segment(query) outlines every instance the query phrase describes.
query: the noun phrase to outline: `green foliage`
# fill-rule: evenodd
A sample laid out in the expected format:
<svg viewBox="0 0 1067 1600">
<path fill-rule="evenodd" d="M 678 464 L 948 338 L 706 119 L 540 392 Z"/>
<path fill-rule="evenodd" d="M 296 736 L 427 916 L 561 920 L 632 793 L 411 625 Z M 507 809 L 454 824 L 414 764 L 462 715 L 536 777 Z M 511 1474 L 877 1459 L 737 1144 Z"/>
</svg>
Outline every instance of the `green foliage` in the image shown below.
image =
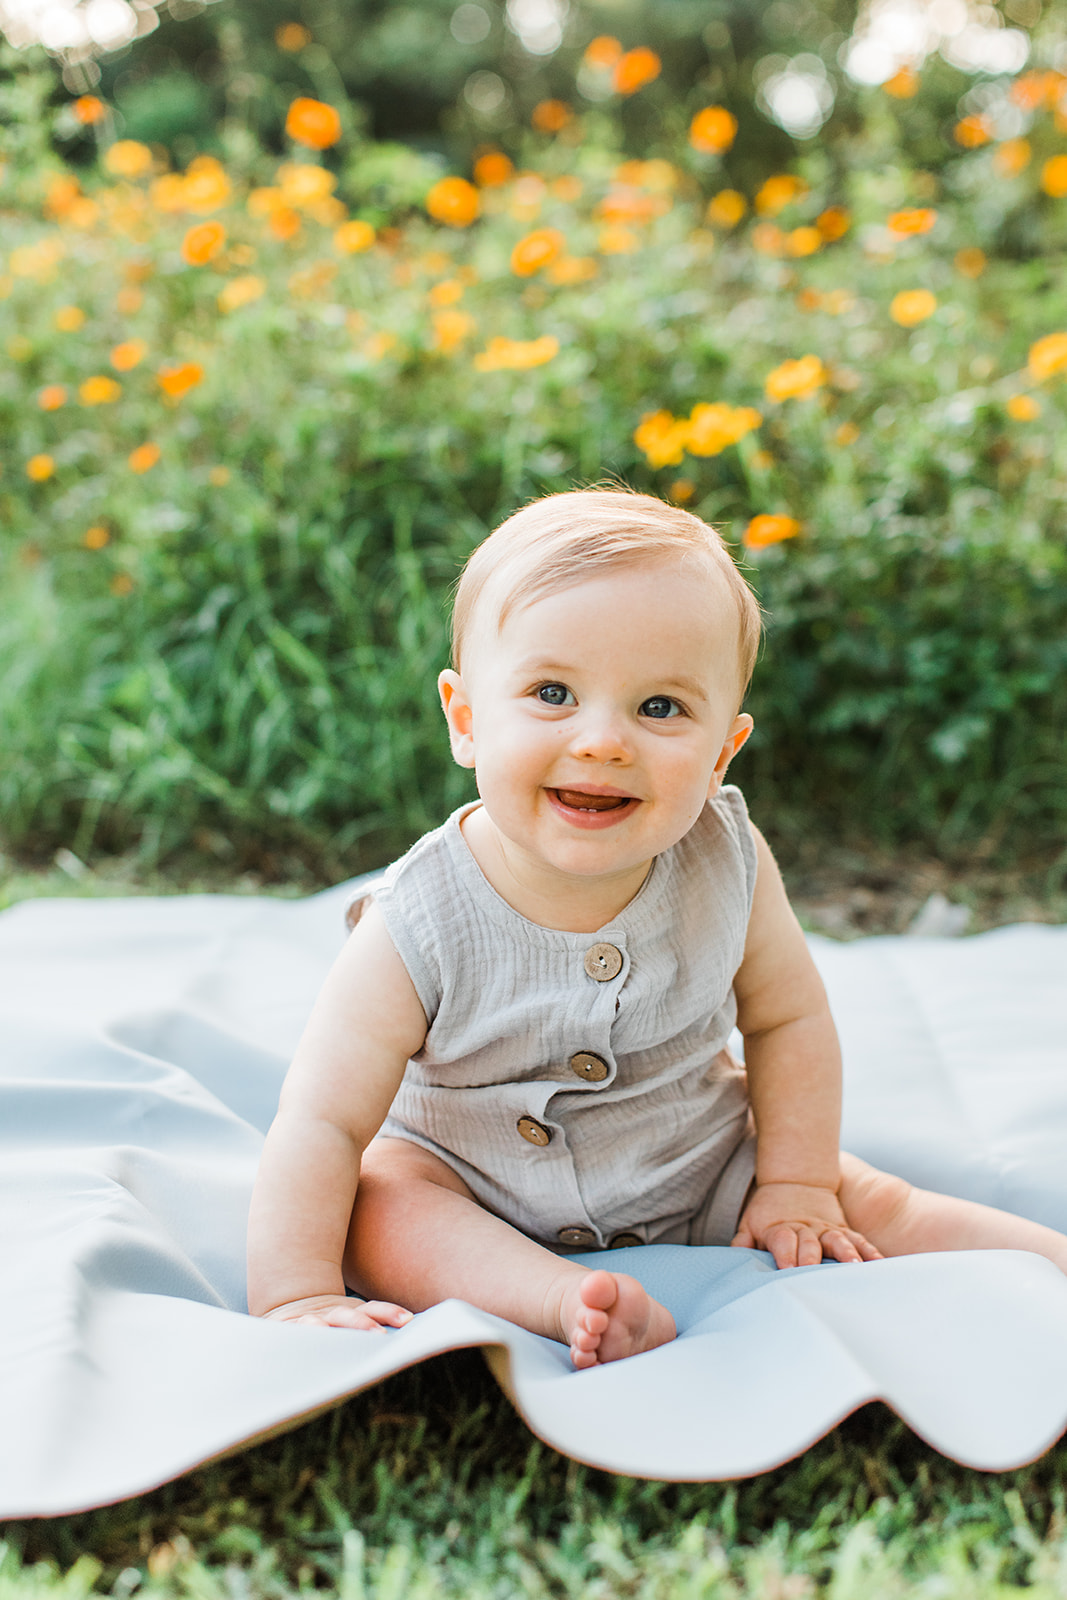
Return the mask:
<svg viewBox="0 0 1067 1600">
<path fill-rule="evenodd" d="M 707 93 L 669 94 L 661 83 L 593 104 L 554 135 L 528 132 L 512 148 L 526 175 L 480 192 L 481 218 L 434 223 L 421 205 L 442 167 L 411 149 L 359 139 L 356 114 L 337 96 L 347 132 L 329 173 L 305 152 L 279 172 L 237 122 L 220 126 L 217 162 L 162 182 L 147 148 L 120 144 L 79 187 L 48 153 L 48 134 L 5 128 L 7 227 L 0 296 L 0 816 L 7 845 L 22 850 L 140 848 L 146 860 L 224 836 L 246 862 L 267 867 L 285 851 L 330 876 L 382 861 L 466 795 L 467 776 L 450 767 L 433 682 L 446 657 L 446 593 L 474 542 L 529 496 L 613 477 L 677 500 L 724 528 L 768 610 L 768 638 L 750 702 L 759 728 L 738 769 L 758 818 L 781 843 L 817 832 L 913 842 L 948 853 L 1056 858 L 1064 832 L 1067 608 L 1063 371 L 1067 364 L 1067 289 L 1060 269 L 1063 207 L 1043 173 L 1063 142 L 1049 102 L 1028 113 L 1029 161 L 1010 173 L 1002 140 L 962 149 L 938 113 L 952 72 L 940 63 L 914 100 L 859 94 L 853 123 L 797 160 L 791 193 L 746 187 L 745 132 L 719 157 L 693 148 L 686 134 Z M 700 436 L 692 410 L 706 404 L 759 412 L 737 443 Z M 709 198 L 740 182 L 750 213 L 732 229 L 706 214 Z M 619 119 L 640 101 L 650 131 L 645 160 L 619 167 L 635 125 Z M 512 265 L 513 248 L 534 230 L 550 229 L 544 266 Z M 334 230 L 349 215 L 381 230 L 374 245 L 351 252 Z M 12 105 L 42 101 L 40 72 L 0 85 Z M 769 514 L 794 535 L 759 549 L 749 521 Z M 901 209 L 929 213 L 926 232 L 893 235 L 886 220 Z M 940 141 L 939 176 L 910 162 L 910 129 L 921 146 Z"/>
</svg>

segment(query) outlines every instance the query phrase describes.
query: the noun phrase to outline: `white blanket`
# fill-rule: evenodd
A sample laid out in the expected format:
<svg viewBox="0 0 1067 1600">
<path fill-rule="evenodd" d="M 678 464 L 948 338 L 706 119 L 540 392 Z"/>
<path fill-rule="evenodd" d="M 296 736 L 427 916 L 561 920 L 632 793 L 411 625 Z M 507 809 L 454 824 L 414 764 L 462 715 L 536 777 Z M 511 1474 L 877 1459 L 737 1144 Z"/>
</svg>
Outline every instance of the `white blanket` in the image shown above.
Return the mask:
<svg viewBox="0 0 1067 1600">
<path fill-rule="evenodd" d="M 277 1325 L 244 1315 L 243 1229 L 258 1154 L 292 1046 L 340 938 L 345 885 L 301 902 L 225 897 L 30 902 L 0 914 L 0 1518 L 60 1514 L 133 1495 L 446 1349 L 480 1344 L 528 1426 L 560 1451 L 610 1470 L 673 1480 L 753 1475 L 796 1454 L 861 1403 L 880 1397 L 937 1449 L 975 1467 L 1006 1469 L 1043 1453 L 1067 1424 L 1067 1280 L 1045 1260 L 1018 1252 L 958 1253 L 778 1272 L 763 1253 L 659 1246 L 612 1255 L 672 1309 L 681 1332 L 677 1342 L 629 1360 L 575 1374 L 563 1348 L 454 1300 L 385 1335 Z M 1067 928 L 1021 926 L 961 941 L 874 938 L 847 945 L 811 939 L 842 1032 L 846 1059 L 845 1145 L 920 1183 L 1011 1208 L 1067 1232 Z"/>
</svg>

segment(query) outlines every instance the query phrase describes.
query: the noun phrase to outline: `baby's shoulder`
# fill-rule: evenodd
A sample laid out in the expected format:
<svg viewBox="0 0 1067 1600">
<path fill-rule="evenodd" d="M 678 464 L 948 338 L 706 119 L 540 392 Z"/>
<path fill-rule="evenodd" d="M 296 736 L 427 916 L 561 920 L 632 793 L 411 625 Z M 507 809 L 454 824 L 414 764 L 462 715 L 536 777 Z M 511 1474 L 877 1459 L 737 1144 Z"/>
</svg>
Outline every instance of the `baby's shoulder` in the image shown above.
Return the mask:
<svg viewBox="0 0 1067 1600">
<path fill-rule="evenodd" d="M 742 792 L 736 785 L 723 785 L 704 806 L 694 825 L 675 849 L 687 873 L 710 875 L 717 880 L 725 875 L 735 877 L 750 903 L 754 888 L 757 858 L 752 826 Z"/>
</svg>

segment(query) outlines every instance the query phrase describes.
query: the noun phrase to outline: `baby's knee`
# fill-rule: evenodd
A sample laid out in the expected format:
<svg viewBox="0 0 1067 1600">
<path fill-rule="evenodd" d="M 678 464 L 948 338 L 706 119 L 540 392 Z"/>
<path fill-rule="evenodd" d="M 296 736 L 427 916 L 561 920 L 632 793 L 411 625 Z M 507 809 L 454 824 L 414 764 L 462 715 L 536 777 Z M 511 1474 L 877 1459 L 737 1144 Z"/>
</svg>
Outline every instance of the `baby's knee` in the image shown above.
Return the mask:
<svg viewBox="0 0 1067 1600">
<path fill-rule="evenodd" d="M 842 1150 L 840 1157 L 841 1181 L 839 1199 L 850 1226 L 870 1237 L 900 1217 L 914 1192 L 912 1185 L 900 1177 L 883 1171 Z"/>
</svg>

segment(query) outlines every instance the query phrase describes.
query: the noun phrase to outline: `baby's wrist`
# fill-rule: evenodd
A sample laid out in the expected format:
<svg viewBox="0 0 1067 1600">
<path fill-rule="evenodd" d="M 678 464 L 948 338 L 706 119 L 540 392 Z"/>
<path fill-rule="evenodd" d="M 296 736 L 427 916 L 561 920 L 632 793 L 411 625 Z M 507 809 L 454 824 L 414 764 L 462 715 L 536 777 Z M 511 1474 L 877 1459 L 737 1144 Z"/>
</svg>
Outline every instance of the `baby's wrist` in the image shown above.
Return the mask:
<svg viewBox="0 0 1067 1600">
<path fill-rule="evenodd" d="M 840 1185 L 840 1176 L 836 1172 L 832 1177 L 824 1174 L 796 1176 L 785 1176 L 777 1174 L 765 1176 L 757 1173 L 756 1182 L 757 1188 L 782 1187 L 814 1189 L 836 1194 Z"/>
</svg>

